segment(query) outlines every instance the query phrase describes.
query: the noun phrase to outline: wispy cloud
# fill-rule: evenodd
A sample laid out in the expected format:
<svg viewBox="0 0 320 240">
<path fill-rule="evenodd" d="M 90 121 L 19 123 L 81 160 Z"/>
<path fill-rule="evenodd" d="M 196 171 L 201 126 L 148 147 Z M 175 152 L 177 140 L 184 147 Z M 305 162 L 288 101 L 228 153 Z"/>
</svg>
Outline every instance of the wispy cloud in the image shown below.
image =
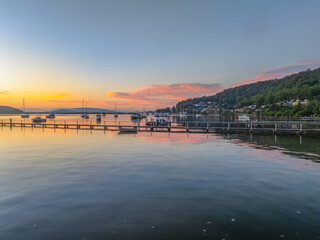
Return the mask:
<svg viewBox="0 0 320 240">
<path fill-rule="evenodd" d="M 58 100 L 50 99 L 52 100 L 48 100 L 48 102 L 63 103 L 80 103 L 83 101 L 79 100 Z"/>
<path fill-rule="evenodd" d="M 197 97 L 205 95 L 211 95 L 223 90 L 222 84 L 205 84 L 197 83 L 191 84 L 187 83 L 185 84 L 155 85 L 149 86 L 130 92 L 111 92 L 107 94 L 111 97 L 122 100 L 128 101 L 135 104 L 149 104 L 163 106 L 170 106 L 174 104 L 178 101 L 189 98 Z"/>
<path fill-rule="evenodd" d="M 240 82 L 234 84 L 233 86 L 237 86 L 244 85 L 261 81 L 271 80 L 272 79 L 279 78 L 296 73 L 309 69 L 314 69 L 320 67 L 320 59 L 310 60 L 304 59 L 306 60 L 301 60 L 297 62 L 294 64 L 277 68 L 261 69 L 256 69 L 257 75 L 256 77 L 249 79 L 240 81 Z"/>
<path fill-rule="evenodd" d="M 0 94 L 9 94 L 9 91 L 0 91 Z"/>
<path fill-rule="evenodd" d="M 70 94 L 56 94 L 54 95 L 47 95 L 43 97 L 45 98 L 59 98 L 70 97 Z"/>
</svg>

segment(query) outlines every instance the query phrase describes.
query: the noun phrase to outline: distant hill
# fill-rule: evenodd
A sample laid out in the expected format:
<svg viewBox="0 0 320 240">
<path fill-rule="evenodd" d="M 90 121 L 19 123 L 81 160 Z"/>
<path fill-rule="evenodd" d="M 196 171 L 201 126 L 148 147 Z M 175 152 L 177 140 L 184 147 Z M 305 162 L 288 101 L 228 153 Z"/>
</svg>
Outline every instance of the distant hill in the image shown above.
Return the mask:
<svg viewBox="0 0 320 240">
<path fill-rule="evenodd" d="M 86 111 L 86 108 L 65 108 L 61 109 L 56 109 L 52 111 L 53 113 L 60 114 L 78 114 L 83 113 L 87 111 L 87 113 L 103 113 L 101 112 L 108 113 L 114 113 L 114 111 L 109 110 L 105 109 L 95 108 L 88 108 Z"/>
<path fill-rule="evenodd" d="M 290 75 L 280 79 L 276 79 L 258 82 L 246 85 L 230 88 L 211 96 L 205 96 L 198 98 L 189 99 L 179 102 L 176 106 L 176 111 L 178 112 L 185 108 L 192 108 L 196 104 L 203 102 L 211 102 L 216 106 L 222 107 L 230 110 L 244 107 L 252 105 L 256 105 L 258 107 L 265 105 L 272 105 L 269 110 L 276 112 L 281 110 L 281 106 L 275 106 L 278 102 L 296 99 L 302 100 L 306 99 L 310 101 L 309 105 L 297 108 L 297 111 L 303 111 L 308 108 L 307 112 L 286 112 L 278 113 L 282 116 L 287 115 L 295 115 L 297 116 L 302 114 L 311 115 L 313 114 L 320 115 L 320 68 L 313 70 L 308 70 L 295 74 Z M 290 108 L 286 108 L 286 110 L 290 110 Z"/>
<path fill-rule="evenodd" d="M 7 106 L 0 106 L 0 114 L 19 114 L 24 113 L 20 110 L 12 107 Z"/>
</svg>

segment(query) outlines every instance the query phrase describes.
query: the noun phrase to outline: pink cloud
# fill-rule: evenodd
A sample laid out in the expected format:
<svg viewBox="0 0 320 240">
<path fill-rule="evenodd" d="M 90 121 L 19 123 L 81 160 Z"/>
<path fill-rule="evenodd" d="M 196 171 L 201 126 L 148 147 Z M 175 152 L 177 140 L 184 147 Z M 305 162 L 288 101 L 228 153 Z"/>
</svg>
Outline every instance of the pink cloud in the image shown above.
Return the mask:
<svg viewBox="0 0 320 240">
<path fill-rule="evenodd" d="M 165 107 L 174 105 L 178 101 L 189 98 L 197 97 L 205 95 L 212 95 L 224 89 L 220 84 L 202 84 L 198 83 L 196 84 L 186 84 L 154 85 L 145 87 L 128 93 L 126 92 L 114 92 L 107 94 L 111 97 L 123 100 L 129 101 L 136 104 L 150 104 L 157 105 Z"/>
<path fill-rule="evenodd" d="M 320 65 L 320 60 L 316 59 L 314 60 L 310 60 L 304 59 L 306 60 L 301 60 L 296 63 L 297 64 L 277 68 L 265 69 L 258 73 L 256 77 L 249 79 L 240 81 L 240 82 L 234 84 L 233 86 L 239 86 L 257 82 L 271 80 L 277 78 L 282 78 L 288 75 L 289 75 L 310 69 L 314 69 L 319 67 Z"/>
</svg>

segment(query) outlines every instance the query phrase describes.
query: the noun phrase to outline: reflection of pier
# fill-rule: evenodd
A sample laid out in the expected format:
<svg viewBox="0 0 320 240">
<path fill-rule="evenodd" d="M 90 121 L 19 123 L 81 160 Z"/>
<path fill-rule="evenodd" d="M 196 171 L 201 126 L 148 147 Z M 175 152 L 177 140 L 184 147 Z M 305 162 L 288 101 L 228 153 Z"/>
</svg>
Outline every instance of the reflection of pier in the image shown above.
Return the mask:
<svg viewBox="0 0 320 240">
<path fill-rule="evenodd" d="M 1 126 L 20 127 L 43 128 L 53 128 L 76 129 L 105 130 L 118 131 L 123 128 L 131 129 L 137 129 L 137 131 L 156 131 L 161 132 L 165 131 L 170 132 L 170 131 L 174 132 L 207 133 L 219 132 L 224 133 L 235 133 L 239 132 L 258 133 L 292 133 L 301 135 L 308 133 L 320 133 L 320 123 L 316 122 L 273 122 L 269 121 L 253 122 L 174 122 L 172 121 L 168 122 L 164 125 L 153 125 L 152 123 L 148 125 L 140 124 L 140 122 L 135 123 L 134 125 L 126 123 L 120 124 L 110 124 L 105 122 L 101 123 L 91 123 L 68 122 L 66 121 L 62 122 L 38 123 L 21 121 L 5 120 L 1 120 L 0 124 Z"/>
</svg>

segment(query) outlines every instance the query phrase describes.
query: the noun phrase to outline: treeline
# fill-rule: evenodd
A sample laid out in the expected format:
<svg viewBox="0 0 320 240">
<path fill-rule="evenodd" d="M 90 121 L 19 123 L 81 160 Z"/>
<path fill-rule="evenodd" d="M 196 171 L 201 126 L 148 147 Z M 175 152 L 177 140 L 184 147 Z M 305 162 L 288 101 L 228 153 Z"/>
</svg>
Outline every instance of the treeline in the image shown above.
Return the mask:
<svg viewBox="0 0 320 240">
<path fill-rule="evenodd" d="M 217 106 L 232 110 L 252 105 L 256 105 L 258 108 L 264 105 L 270 110 L 270 114 L 280 111 L 280 115 L 282 114 L 287 116 L 296 115 L 301 115 L 297 112 L 305 111 L 306 114 L 310 115 L 315 114 L 319 114 L 320 90 L 320 68 L 313 70 L 308 70 L 279 79 L 277 79 L 249 84 L 227 89 L 212 96 L 207 96 L 191 99 L 179 102 L 176 106 L 178 112 L 183 108 L 192 107 L 195 103 L 212 101 Z M 289 107 L 283 108 L 275 103 L 293 99 L 298 99 L 302 100 L 306 99 L 310 100 L 310 104 L 303 106 Z"/>
</svg>

